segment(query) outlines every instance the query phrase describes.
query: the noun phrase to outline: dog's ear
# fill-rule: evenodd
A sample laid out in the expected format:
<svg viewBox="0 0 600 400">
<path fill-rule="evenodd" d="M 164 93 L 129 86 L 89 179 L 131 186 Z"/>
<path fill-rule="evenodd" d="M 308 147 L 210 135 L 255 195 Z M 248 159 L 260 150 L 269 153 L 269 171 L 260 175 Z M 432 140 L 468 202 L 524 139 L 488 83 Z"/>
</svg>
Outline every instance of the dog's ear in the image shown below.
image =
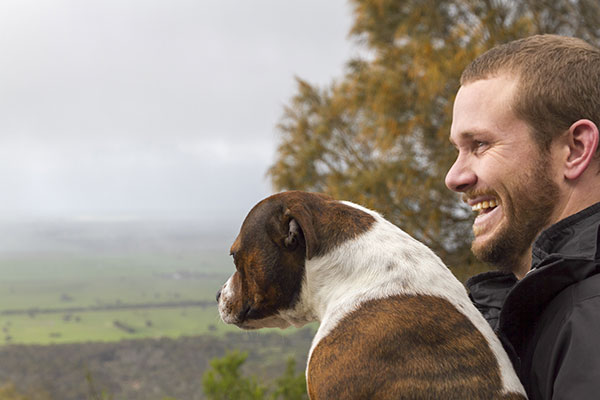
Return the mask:
<svg viewBox="0 0 600 400">
<path fill-rule="evenodd" d="M 284 241 L 285 247 L 289 250 L 295 250 L 298 245 L 300 240 L 300 236 L 302 233 L 298 224 L 295 219 L 291 218 L 288 224 L 288 232 L 287 236 Z"/>
<path fill-rule="evenodd" d="M 309 212 L 303 206 L 299 205 L 290 208 L 285 211 L 285 218 L 288 222 L 288 234 L 284 242 L 286 248 L 294 250 L 297 246 L 303 236 L 306 248 L 306 259 L 311 259 L 315 254 L 318 245 L 312 219 Z"/>
</svg>

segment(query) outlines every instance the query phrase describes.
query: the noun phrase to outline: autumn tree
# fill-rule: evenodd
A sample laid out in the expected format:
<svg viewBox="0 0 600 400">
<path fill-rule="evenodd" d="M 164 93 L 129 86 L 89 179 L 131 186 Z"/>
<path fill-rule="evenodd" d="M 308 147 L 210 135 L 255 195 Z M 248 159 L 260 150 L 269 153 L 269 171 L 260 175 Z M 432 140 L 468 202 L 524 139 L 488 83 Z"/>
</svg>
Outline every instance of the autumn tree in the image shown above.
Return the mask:
<svg viewBox="0 0 600 400">
<path fill-rule="evenodd" d="M 552 0 L 543 2 L 530 0 L 352 0 L 354 23 L 349 36 L 360 49 L 361 56 L 347 61 L 345 75 L 323 89 L 297 78 L 297 92 L 286 107 L 279 126 L 280 140 L 276 159 L 268 173 L 276 190 L 295 189 L 325 192 L 337 198 L 354 201 L 380 212 L 394 223 L 429 246 L 449 264 L 461 279 L 481 268 L 470 253 L 472 215 L 459 198 L 444 186 L 444 177 L 455 158 L 455 151 L 448 141 L 452 106 L 461 72 L 473 58 L 497 44 L 537 33 L 556 33 L 581 37 L 596 45 L 600 45 L 600 4 L 595 0 Z"/>
</svg>

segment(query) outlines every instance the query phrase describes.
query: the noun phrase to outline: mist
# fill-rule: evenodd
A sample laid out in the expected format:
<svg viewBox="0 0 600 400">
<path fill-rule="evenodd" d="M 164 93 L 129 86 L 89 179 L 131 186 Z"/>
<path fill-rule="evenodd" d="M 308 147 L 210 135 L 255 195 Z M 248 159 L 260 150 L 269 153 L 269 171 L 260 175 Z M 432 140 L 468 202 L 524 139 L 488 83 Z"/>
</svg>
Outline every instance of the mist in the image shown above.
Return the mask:
<svg viewBox="0 0 600 400">
<path fill-rule="evenodd" d="M 5 238 L 3 248 L 39 247 L 48 225 L 80 226 L 111 227 L 117 232 L 150 222 L 164 226 L 176 223 L 189 229 L 216 232 L 227 240 L 235 235 L 245 214 L 257 201 L 274 191 L 265 175 L 275 156 L 277 141 L 276 125 L 295 89 L 295 75 L 315 84 L 326 85 L 343 73 L 344 64 L 354 52 L 347 38 L 351 23 L 351 12 L 346 1 L 290 1 L 262 0 L 250 2 L 229 1 L 141 0 L 6 0 L 0 3 L 0 53 L 3 60 L 0 87 L 0 234 Z"/>
</svg>

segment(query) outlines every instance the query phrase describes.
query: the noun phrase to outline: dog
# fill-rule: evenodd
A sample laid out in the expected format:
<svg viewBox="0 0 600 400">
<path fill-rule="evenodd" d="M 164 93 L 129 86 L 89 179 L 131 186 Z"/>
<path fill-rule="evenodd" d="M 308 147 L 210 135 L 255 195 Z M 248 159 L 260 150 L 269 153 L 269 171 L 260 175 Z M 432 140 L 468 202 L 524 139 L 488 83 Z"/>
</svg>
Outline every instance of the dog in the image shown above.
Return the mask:
<svg viewBox="0 0 600 400">
<path fill-rule="evenodd" d="M 314 399 L 526 399 L 526 394 L 503 347 L 491 328 L 468 298 L 465 288 L 432 251 L 375 212 L 353 203 L 335 200 L 323 194 L 292 191 L 269 196 L 252 208 L 231 248 L 236 270 L 217 294 L 218 308 L 222 321 L 245 329 L 300 326 L 313 321 L 321 322 L 310 348 L 306 373 L 309 398 Z"/>
</svg>

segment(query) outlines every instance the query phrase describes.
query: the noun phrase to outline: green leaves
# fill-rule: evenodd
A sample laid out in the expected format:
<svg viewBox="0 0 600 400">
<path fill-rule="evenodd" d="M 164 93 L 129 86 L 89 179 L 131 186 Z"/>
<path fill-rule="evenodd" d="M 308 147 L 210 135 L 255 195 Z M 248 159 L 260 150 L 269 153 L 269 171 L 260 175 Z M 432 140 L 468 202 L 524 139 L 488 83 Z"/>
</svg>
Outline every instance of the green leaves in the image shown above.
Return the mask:
<svg viewBox="0 0 600 400">
<path fill-rule="evenodd" d="M 306 380 L 303 370 L 296 374 L 295 369 L 295 361 L 291 356 L 287 361 L 285 373 L 280 378 L 276 380 L 276 385 L 274 391 L 269 397 L 270 400 L 304 400 L 308 399 L 307 394 Z"/>
<path fill-rule="evenodd" d="M 237 351 L 229 352 L 222 358 L 213 359 L 210 363 L 211 367 L 204 375 L 202 380 L 204 391 L 208 399 L 213 400 L 300 400 L 307 399 L 304 373 L 295 374 L 295 362 L 293 358 L 288 359 L 286 369 L 282 377 L 276 380 L 272 393 L 268 394 L 269 388 L 259 383 L 255 377 L 247 377 L 242 375 L 240 369 L 246 360 L 248 355 Z"/>
<path fill-rule="evenodd" d="M 214 359 L 210 362 L 211 368 L 204 375 L 202 380 L 204 391 L 208 399 L 215 400 L 230 400 L 234 399 L 245 400 L 262 400 L 267 389 L 258 383 L 255 378 L 242 377 L 239 370 L 241 366 L 245 361 L 247 357 L 247 353 L 240 353 L 236 351 L 227 353 L 225 357 L 218 359 Z"/>
</svg>

